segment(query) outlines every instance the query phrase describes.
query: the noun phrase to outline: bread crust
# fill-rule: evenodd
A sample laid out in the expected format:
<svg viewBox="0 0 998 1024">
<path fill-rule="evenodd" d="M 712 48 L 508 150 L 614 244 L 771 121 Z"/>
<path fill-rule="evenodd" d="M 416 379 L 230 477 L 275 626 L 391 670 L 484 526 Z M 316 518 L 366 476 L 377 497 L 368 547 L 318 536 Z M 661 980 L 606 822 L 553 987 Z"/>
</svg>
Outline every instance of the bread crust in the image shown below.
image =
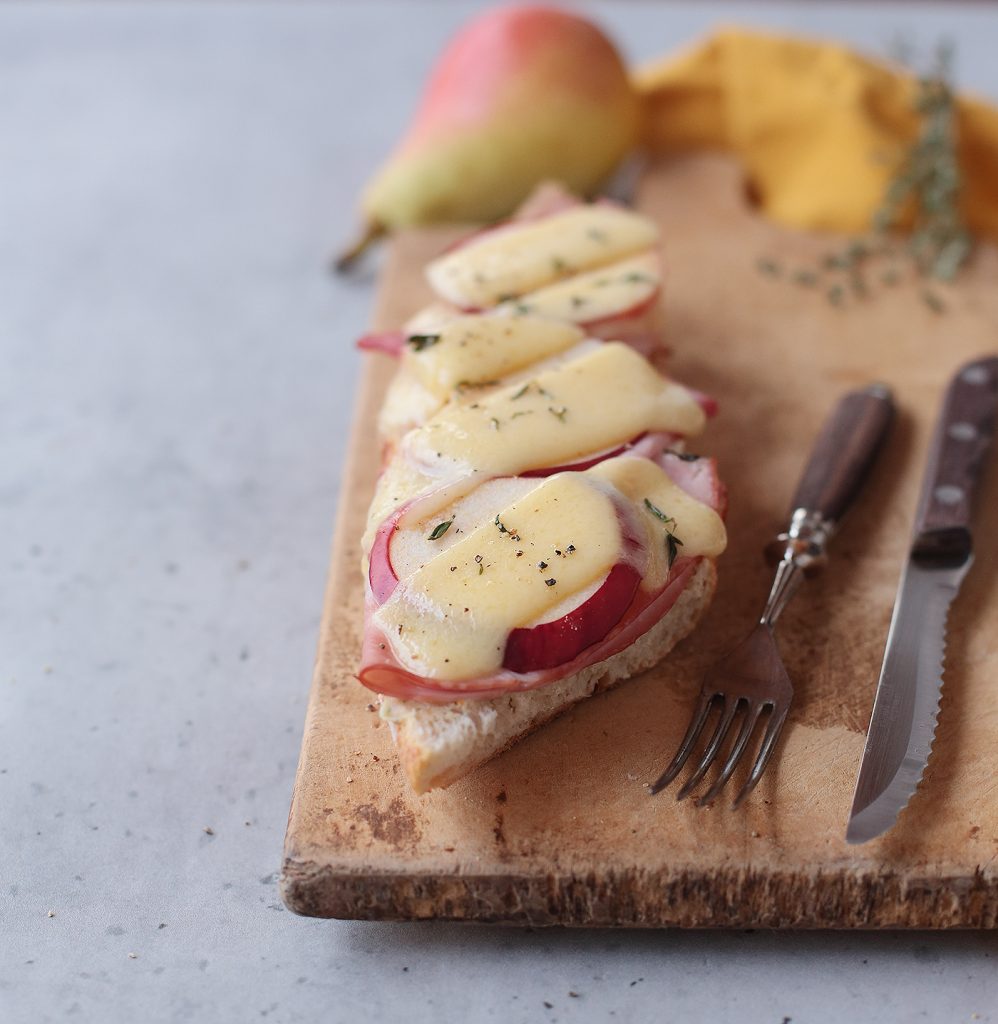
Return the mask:
<svg viewBox="0 0 998 1024">
<path fill-rule="evenodd" d="M 380 716 L 390 724 L 403 768 L 414 791 L 420 794 L 452 784 L 583 699 L 613 687 L 660 662 L 673 647 L 692 632 L 711 601 L 716 584 L 715 561 L 704 558 L 669 612 L 635 643 L 603 661 L 586 667 L 572 676 L 533 690 L 508 694 L 489 700 L 459 700 L 443 705 L 381 697 Z"/>
</svg>

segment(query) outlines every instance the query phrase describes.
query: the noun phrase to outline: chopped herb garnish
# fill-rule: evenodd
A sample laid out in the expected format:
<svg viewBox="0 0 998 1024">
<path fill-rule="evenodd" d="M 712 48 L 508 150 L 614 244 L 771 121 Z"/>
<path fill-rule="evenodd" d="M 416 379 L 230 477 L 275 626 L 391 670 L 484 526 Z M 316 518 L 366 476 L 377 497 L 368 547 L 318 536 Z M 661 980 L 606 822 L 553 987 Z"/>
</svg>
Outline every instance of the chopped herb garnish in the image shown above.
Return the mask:
<svg viewBox="0 0 998 1024">
<path fill-rule="evenodd" d="M 502 293 L 497 296 L 497 302 L 501 303 L 510 301 L 514 300 L 518 298 L 518 293 Z"/>
<path fill-rule="evenodd" d="M 524 416 L 533 414 L 533 410 L 521 410 L 514 413 L 510 418 L 513 419 Z"/>
<path fill-rule="evenodd" d="M 565 418 L 568 412 L 567 407 L 562 406 L 557 408 L 553 407 L 548 407 L 548 411 L 552 413 L 557 418 L 562 422 L 565 422 Z"/>
<path fill-rule="evenodd" d="M 417 334 L 415 335 L 410 335 L 407 339 L 408 344 L 417 352 L 419 352 L 438 343 L 441 339 L 441 334 Z"/>
<path fill-rule="evenodd" d="M 555 397 L 551 393 L 541 386 L 537 385 L 537 389 L 540 394 L 545 397 L 551 398 Z"/>
<path fill-rule="evenodd" d="M 498 513 L 495 518 L 494 523 L 498 528 L 501 533 L 507 533 L 509 532 L 501 520 Z"/>
<path fill-rule="evenodd" d="M 608 242 L 608 236 L 604 230 L 593 227 L 587 230 L 587 236 L 593 240 L 604 244 Z"/>
<path fill-rule="evenodd" d="M 552 257 L 552 265 L 553 271 L 557 274 L 565 274 L 569 272 L 569 268 L 567 263 L 559 257 Z"/>
<path fill-rule="evenodd" d="M 511 400 L 516 400 L 523 397 L 528 391 L 531 386 L 531 382 L 528 382 L 521 386 L 521 388 L 515 393 L 511 396 Z"/>
<path fill-rule="evenodd" d="M 435 541 L 441 538 L 448 530 L 454 522 L 454 517 L 450 520 L 446 521 L 437 524 L 429 535 L 428 539 L 431 541 Z"/>
<path fill-rule="evenodd" d="M 586 300 L 585 297 L 577 295 L 573 295 L 570 300 L 573 308 L 577 308 L 585 304 Z"/>
<path fill-rule="evenodd" d="M 557 580 L 553 578 L 549 578 L 544 581 L 547 586 L 550 587 L 556 585 Z"/>
<path fill-rule="evenodd" d="M 675 518 L 667 515 L 647 498 L 644 498 L 644 504 L 648 511 L 663 523 L 666 527 L 666 535 L 665 539 L 669 571 L 671 569 L 678 554 L 678 548 L 684 544 L 674 533 L 672 527 L 677 525 Z"/>
<path fill-rule="evenodd" d="M 491 429 L 495 430 L 499 430 L 500 426 L 500 421 L 495 417 L 491 417 L 490 420 Z"/>
<path fill-rule="evenodd" d="M 532 308 L 528 303 L 518 302 L 514 307 L 514 312 L 521 315 L 525 315 L 532 312 Z"/>
<path fill-rule="evenodd" d="M 638 272 L 631 272 L 626 274 L 623 279 L 624 283 L 647 283 L 652 280 L 648 275 Z"/>
<path fill-rule="evenodd" d="M 759 271 L 773 277 L 778 277 L 781 273 L 781 269 L 777 263 L 771 259 L 765 258 L 760 258 L 757 262 L 756 266 Z"/>
<path fill-rule="evenodd" d="M 479 562 L 478 569 L 478 574 L 479 576 L 483 574 L 484 572 L 484 567 L 483 563 Z"/>
<path fill-rule="evenodd" d="M 668 532 L 666 536 L 666 544 L 668 556 L 668 568 L 671 569 L 678 555 L 678 547 L 684 543 L 676 537 L 672 532 Z"/>
<path fill-rule="evenodd" d="M 673 524 L 676 522 L 674 518 L 668 516 L 647 498 L 644 499 L 644 504 L 647 510 L 666 525 Z"/>
<path fill-rule="evenodd" d="M 500 382 L 497 380 L 475 381 L 462 380 L 455 385 L 455 389 L 458 393 L 462 393 L 467 390 L 485 388 L 498 385 Z"/>
</svg>

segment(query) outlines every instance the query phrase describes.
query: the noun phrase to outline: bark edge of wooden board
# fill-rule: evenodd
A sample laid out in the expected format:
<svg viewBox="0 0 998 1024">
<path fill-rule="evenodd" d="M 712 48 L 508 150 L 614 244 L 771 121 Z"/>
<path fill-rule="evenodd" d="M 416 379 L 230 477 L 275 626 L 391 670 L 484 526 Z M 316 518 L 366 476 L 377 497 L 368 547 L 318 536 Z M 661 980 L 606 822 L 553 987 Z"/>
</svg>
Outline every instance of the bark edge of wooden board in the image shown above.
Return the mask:
<svg viewBox="0 0 998 1024">
<path fill-rule="evenodd" d="M 368 708 L 373 698 L 355 680 L 364 595 L 357 547 L 380 458 L 373 425 L 392 366 L 385 356 L 365 356 L 344 476 L 316 663 L 286 839 L 282 894 L 289 909 L 311 916 L 377 920 L 447 919 L 518 924 L 635 927 L 998 928 L 998 645 L 998 532 L 980 529 L 975 564 L 950 615 L 945 684 L 937 737 L 922 785 L 893 831 L 859 848 L 844 843 L 846 821 L 932 428 L 945 384 L 960 363 L 994 350 L 998 331 L 998 248 L 983 245 L 957 286 L 944 288 L 947 312 L 938 316 L 921 301 L 915 282 L 840 308 L 788 278 L 790 269 L 819 261 L 837 241 L 784 229 L 755 215 L 745 204 L 737 165 L 716 155 L 657 164 L 640 187 L 639 206 L 662 224 L 667 256 L 666 317 L 675 377 L 718 397 L 722 411 L 697 448 L 717 457 L 730 491 L 729 550 L 721 557 L 716 598 L 693 637 L 676 648 L 662 666 L 581 704 L 452 787 L 420 798 L 407 791 L 386 726 Z M 645 790 L 677 748 L 705 669 L 739 640 L 758 612 L 771 576 L 760 552 L 780 528 L 812 440 L 841 394 L 881 378 L 894 388 L 900 413 L 871 479 L 832 544 L 828 568 L 787 611 L 777 642 L 798 694 L 775 762 L 739 813 L 722 804 L 703 810 Z M 395 327 L 429 298 L 421 267 L 455 235 L 454 230 L 404 234 L 391 243 L 373 328 Z M 991 466 L 979 508 L 998 508 L 998 466 Z M 779 279 L 757 271 L 763 256 L 787 268 Z"/>
<path fill-rule="evenodd" d="M 913 881 L 895 872 L 841 875 L 825 879 L 788 872 L 747 874 L 740 869 L 710 874 L 690 872 L 653 878 L 627 871 L 597 879 L 586 875 L 440 875 L 384 876 L 360 875 L 289 858 L 285 862 L 281 890 L 286 906 L 304 916 L 350 920 L 447 920 L 527 926 L 824 929 L 990 929 L 998 927 L 998 888 L 982 876 Z"/>
</svg>

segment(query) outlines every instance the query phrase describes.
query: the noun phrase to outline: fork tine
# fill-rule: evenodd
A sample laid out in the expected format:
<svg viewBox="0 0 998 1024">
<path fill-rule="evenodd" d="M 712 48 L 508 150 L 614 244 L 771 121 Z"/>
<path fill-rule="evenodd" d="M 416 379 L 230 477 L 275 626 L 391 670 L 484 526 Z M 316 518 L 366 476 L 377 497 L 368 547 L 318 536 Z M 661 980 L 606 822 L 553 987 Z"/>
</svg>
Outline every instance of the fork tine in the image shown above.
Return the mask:
<svg viewBox="0 0 998 1024">
<path fill-rule="evenodd" d="M 710 706 L 716 695 L 712 694 L 701 693 L 700 698 L 685 736 L 672 761 L 663 773 L 650 789 L 650 795 L 655 795 L 671 783 L 682 768 L 696 744 L 709 713 Z"/>
<path fill-rule="evenodd" d="M 734 802 L 733 809 L 737 809 L 758 783 L 774 750 L 789 711 L 789 703 L 781 708 L 775 708 L 768 724 L 764 738 L 754 765 L 749 777 Z"/>
<path fill-rule="evenodd" d="M 722 704 L 722 715 L 694 773 L 677 793 L 676 800 L 683 800 L 701 780 L 712 764 L 722 743 L 727 735 L 738 706 L 740 702 L 740 697 L 732 700 L 721 694 Z"/>
<path fill-rule="evenodd" d="M 720 774 L 708 792 L 696 801 L 696 806 L 702 807 L 712 802 L 719 794 L 730 778 L 737 766 L 753 731 L 767 702 L 749 702 L 739 733 Z"/>
</svg>

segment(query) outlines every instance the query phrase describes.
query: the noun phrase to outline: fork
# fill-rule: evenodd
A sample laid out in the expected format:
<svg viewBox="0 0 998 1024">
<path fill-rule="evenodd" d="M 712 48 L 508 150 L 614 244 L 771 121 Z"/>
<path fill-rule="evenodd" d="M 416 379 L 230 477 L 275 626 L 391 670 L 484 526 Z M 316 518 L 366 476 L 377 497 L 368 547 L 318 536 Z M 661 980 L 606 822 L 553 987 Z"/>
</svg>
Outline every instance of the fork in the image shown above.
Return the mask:
<svg viewBox="0 0 998 1024">
<path fill-rule="evenodd" d="M 762 616 L 744 641 L 706 673 L 688 730 L 668 768 L 649 789 L 652 796 L 674 781 L 695 749 L 714 708 L 719 709 L 720 716 L 691 776 L 676 794 L 679 801 L 690 795 L 710 770 L 731 735 L 736 718 L 742 711 L 739 729 L 716 778 L 707 792 L 695 802 L 698 807 L 714 802 L 738 767 L 762 715 L 769 715 L 753 765 L 732 807 L 738 808 L 759 782 L 781 735 L 793 697 L 793 686 L 778 652 L 773 633 L 776 622 L 803 579 L 818 574 L 826 562 L 825 548 L 839 521 L 861 490 L 894 418 L 893 395 L 884 384 L 874 384 L 844 395 L 821 430 L 792 501 L 789 528 L 767 547 L 768 560 L 776 563 L 775 577 Z"/>
</svg>

